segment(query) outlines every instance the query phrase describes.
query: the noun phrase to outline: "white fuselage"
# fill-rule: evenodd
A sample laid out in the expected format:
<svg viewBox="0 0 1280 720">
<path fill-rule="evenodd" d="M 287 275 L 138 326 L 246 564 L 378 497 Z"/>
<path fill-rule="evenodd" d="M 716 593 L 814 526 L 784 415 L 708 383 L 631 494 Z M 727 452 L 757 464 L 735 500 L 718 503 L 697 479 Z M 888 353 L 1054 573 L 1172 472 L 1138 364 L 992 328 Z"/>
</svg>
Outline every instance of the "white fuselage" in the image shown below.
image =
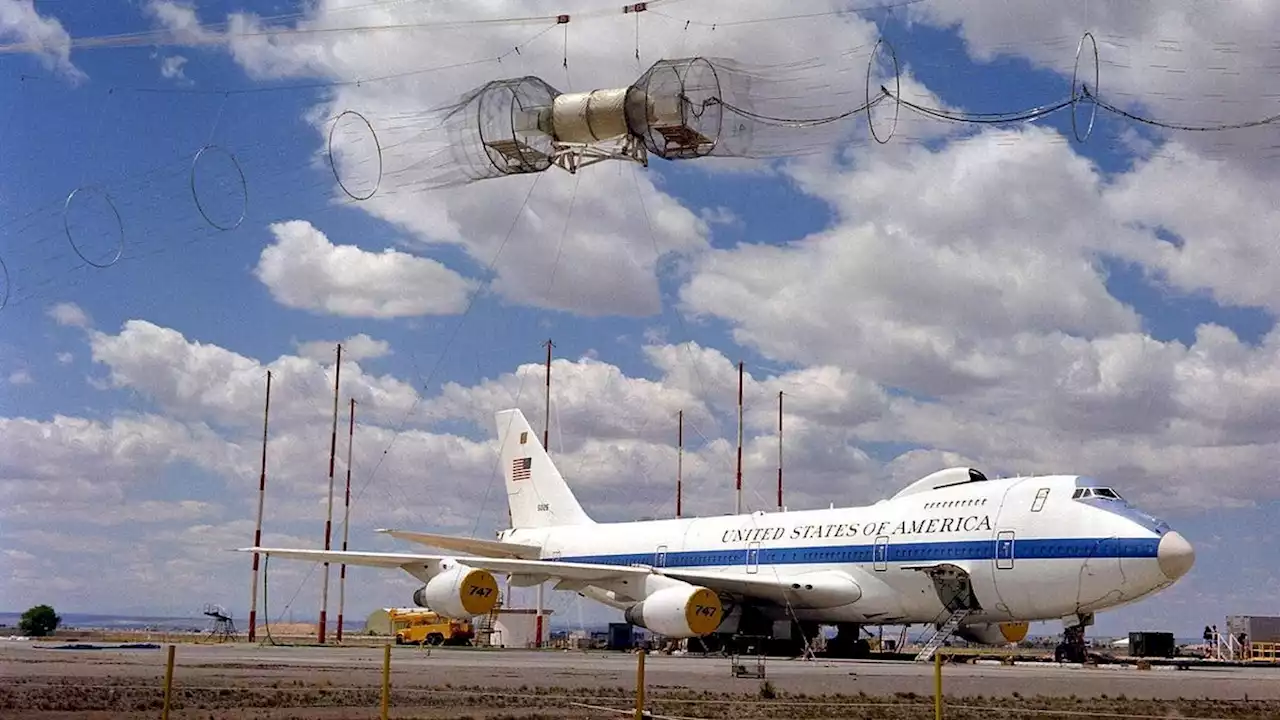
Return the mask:
<svg viewBox="0 0 1280 720">
<path fill-rule="evenodd" d="M 1101 484 L 1079 476 L 1048 476 L 972 482 L 910 494 L 860 507 L 507 530 L 503 540 L 540 546 L 542 559 L 620 565 L 647 565 L 774 580 L 834 569 L 849 574 L 862 590 L 856 601 L 832 607 L 790 607 L 796 620 L 830 623 L 902 624 L 936 621 L 945 608 L 929 571 L 940 566 L 966 574 L 980 609 L 970 614 L 969 622 L 1037 621 L 1081 615 L 1125 604 L 1169 585 L 1190 568 L 1190 546 L 1176 532 L 1116 497 L 1077 497 Z M 583 593 L 598 599 L 619 589 L 606 584 Z"/>
</svg>

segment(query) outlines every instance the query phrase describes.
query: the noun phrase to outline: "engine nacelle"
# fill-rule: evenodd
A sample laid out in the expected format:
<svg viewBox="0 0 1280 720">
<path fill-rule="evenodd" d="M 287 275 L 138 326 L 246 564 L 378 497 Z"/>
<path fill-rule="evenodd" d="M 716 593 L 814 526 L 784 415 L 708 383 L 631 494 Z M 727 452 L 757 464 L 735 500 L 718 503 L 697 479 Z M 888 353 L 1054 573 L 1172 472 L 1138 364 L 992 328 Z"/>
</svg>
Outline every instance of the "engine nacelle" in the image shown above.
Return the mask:
<svg viewBox="0 0 1280 720">
<path fill-rule="evenodd" d="M 413 600 L 416 605 L 429 608 L 444 617 L 461 618 L 489 613 L 498 602 L 498 587 L 495 578 L 487 571 L 460 565 L 455 566 L 431 578 L 425 585 L 414 592 Z"/>
<path fill-rule="evenodd" d="M 1002 623 L 988 623 L 963 626 L 956 631 L 956 635 L 968 641 L 988 645 L 996 646 L 1020 642 L 1027 636 L 1029 628 L 1029 622 L 1006 622 Z"/>
<path fill-rule="evenodd" d="M 669 638 L 686 638 L 706 635 L 715 631 L 723 621 L 723 607 L 716 593 L 705 587 L 682 584 L 657 590 L 641 601 L 626 609 L 624 615 L 628 622 Z"/>
</svg>

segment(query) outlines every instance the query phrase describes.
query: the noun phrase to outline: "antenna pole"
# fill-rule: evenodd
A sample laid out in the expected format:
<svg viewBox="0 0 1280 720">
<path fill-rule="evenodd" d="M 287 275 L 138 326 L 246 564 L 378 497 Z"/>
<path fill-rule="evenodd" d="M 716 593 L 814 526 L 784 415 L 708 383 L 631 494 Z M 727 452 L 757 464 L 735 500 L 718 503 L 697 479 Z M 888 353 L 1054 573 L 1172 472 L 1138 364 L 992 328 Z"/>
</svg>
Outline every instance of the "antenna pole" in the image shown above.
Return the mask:
<svg viewBox="0 0 1280 720">
<path fill-rule="evenodd" d="M 783 473 L 782 452 L 783 448 L 782 444 L 783 432 L 783 392 L 779 390 L 778 397 L 778 465 L 777 488 L 777 507 L 780 513 L 783 509 Z"/>
<path fill-rule="evenodd" d="M 342 551 L 347 551 L 348 545 L 348 539 L 350 507 L 350 493 L 354 431 L 355 399 L 351 397 L 349 416 L 349 441 L 346 466 L 346 486 L 344 502 L 343 534 Z M 345 580 L 346 562 L 340 565 L 339 601 L 337 627 L 337 642 L 342 643 L 344 603 L 345 599 Z"/>
<path fill-rule="evenodd" d="M 549 452 L 549 424 L 550 402 L 551 367 L 552 357 L 552 349 L 555 345 L 550 338 L 543 344 L 546 348 L 545 381 L 545 396 L 543 446 L 544 451 Z"/>
<path fill-rule="evenodd" d="M 676 509 L 676 518 L 682 517 L 682 472 L 683 450 L 683 409 L 678 412 L 678 444 L 677 467 Z"/>
<path fill-rule="evenodd" d="M 331 530 L 333 510 L 334 490 L 334 478 L 336 447 L 336 434 L 338 414 L 340 369 L 342 349 L 341 344 L 337 344 L 337 363 L 335 367 L 334 406 L 331 434 L 331 447 L 329 459 L 329 488 L 327 514 L 325 528 L 324 550 L 328 552 L 331 548 Z M 318 642 L 323 645 L 325 641 L 330 568 L 330 562 L 324 562 L 324 569 L 322 595 L 322 602 L 319 619 L 318 634 Z"/>
<path fill-rule="evenodd" d="M 741 514 L 742 494 L 742 455 L 743 433 L 743 383 L 744 363 L 740 360 L 739 365 L 738 406 L 737 465 L 736 476 L 736 497 L 735 514 Z"/>
<path fill-rule="evenodd" d="M 261 531 L 263 515 L 266 473 L 268 428 L 271 376 L 269 369 L 266 376 L 266 393 L 260 478 L 258 503 L 254 539 L 254 547 L 261 547 Z M 248 639 L 252 643 L 256 637 L 256 606 L 258 582 L 259 562 L 260 556 L 256 551 L 253 555 L 252 570 L 253 580 L 251 590 L 251 599 L 249 617 Z"/>
</svg>

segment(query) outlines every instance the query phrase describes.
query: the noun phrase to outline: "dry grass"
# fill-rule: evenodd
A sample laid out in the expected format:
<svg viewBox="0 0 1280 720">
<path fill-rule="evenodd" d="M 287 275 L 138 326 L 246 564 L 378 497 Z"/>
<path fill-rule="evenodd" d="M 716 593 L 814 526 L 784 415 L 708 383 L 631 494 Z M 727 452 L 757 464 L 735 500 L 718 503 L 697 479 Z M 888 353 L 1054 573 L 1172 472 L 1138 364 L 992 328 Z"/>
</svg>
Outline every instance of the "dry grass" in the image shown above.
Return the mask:
<svg viewBox="0 0 1280 720">
<path fill-rule="evenodd" d="M 172 702 L 173 718 L 366 718 L 375 716 L 381 698 L 377 687 L 342 686 L 329 679 L 272 679 L 202 676 L 199 686 L 176 686 Z M 703 718 L 867 718 L 885 720 L 922 720 L 933 716 L 932 698 L 907 692 L 893 695 L 788 693 L 763 682 L 752 692 L 713 692 L 658 687 L 648 688 L 648 709 L 656 714 Z M 391 702 L 396 718 L 473 718 L 477 720 L 602 717 L 601 711 L 582 707 L 577 703 L 622 709 L 633 706 L 633 689 L 626 687 L 574 688 L 537 684 L 499 690 L 487 685 L 457 685 L 393 687 Z M 1119 715 L 1173 718 L 1280 718 L 1280 701 L 1210 700 L 1140 700 L 1124 698 L 946 696 L 946 717 L 956 720 L 998 718 L 1021 720 Z M 40 675 L 8 678 L 0 687 L 0 717 L 18 719 L 64 717 L 155 718 L 162 706 L 163 694 L 159 684 L 143 684 L 136 678 L 70 678 Z"/>
</svg>

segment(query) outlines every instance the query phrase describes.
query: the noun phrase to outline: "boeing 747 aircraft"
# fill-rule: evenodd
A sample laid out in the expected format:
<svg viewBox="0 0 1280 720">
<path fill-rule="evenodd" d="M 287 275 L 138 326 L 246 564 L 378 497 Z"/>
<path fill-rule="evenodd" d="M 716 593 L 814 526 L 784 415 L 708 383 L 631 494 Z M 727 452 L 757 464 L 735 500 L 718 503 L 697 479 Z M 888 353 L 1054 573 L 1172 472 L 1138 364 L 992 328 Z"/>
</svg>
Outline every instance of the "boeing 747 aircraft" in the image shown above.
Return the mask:
<svg viewBox="0 0 1280 720">
<path fill-rule="evenodd" d="M 415 603 L 452 617 L 489 613 L 498 599 L 496 574 L 508 576 L 514 586 L 531 586 L 546 582 L 622 610 L 627 621 L 669 638 L 794 635 L 814 638 L 820 625 L 837 625 L 838 633 L 829 646 L 830 654 L 857 657 L 869 649 L 859 630 L 870 625 L 932 624 L 938 638 L 952 634 L 991 645 L 1023 639 L 1029 622 L 1063 619 L 1066 641 L 1058 649 L 1059 659 L 1083 660 L 1084 627 L 1092 623 L 1094 613 L 1127 604 L 1170 586 L 1193 567 L 1194 549 L 1178 532 L 1124 500 L 1114 489 L 1087 477 L 1067 475 L 990 479 L 972 467 L 939 470 L 870 506 L 597 524 L 584 511 L 519 409 L 496 413 L 512 527 L 491 540 L 382 529 L 397 538 L 444 550 L 445 554 L 350 552 L 258 547 L 242 549 L 279 557 L 400 569 L 424 583 L 413 595 Z"/>
</svg>

